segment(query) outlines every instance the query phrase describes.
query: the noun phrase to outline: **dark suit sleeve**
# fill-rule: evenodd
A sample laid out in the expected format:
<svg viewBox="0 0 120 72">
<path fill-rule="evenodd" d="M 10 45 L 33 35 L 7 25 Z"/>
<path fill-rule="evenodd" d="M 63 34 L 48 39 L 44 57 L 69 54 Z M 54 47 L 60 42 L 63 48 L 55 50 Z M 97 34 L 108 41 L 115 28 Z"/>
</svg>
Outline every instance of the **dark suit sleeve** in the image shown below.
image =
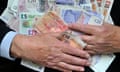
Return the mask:
<svg viewBox="0 0 120 72">
<path fill-rule="evenodd" d="M 5 23 L 6 22 L 3 22 L 0 18 L 0 44 L 2 40 L 6 33 L 9 33 L 7 32 L 11 31 L 13 30 L 9 28 Z"/>
<path fill-rule="evenodd" d="M 115 1 L 112 8 L 111 15 L 113 20 L 115 24 L 115 25 L 120 26 L 120 0 L 113 0 Z M 116 53 L 115 56 L 116 54 L 116 58 L 115 59 L 110 66 L 106 72 L 120 72 L 120 53 Z"/>
</svg>

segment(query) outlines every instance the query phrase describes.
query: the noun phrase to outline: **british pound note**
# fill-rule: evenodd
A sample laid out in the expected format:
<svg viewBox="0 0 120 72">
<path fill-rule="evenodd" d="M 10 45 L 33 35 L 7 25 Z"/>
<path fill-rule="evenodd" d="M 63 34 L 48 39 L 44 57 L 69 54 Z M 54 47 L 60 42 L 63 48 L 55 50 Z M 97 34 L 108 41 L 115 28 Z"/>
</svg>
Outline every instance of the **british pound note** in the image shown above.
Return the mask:
<svg viewBox="0 0 120 72">
<path fill-rule="evenodd" d="M 47 13 L 42 17 L 41 18 L 38 22 L 37 20 L 37 24 L 35 25 L 39 32 L 39 33 L 42 32 L 40 33 L 53 32 L 60 32 L 64 31 L 68 28 L 65 24 L 63 20 L 57 15 L 53 12 L 49 12 Z"/>
<path fill-rule="evenodd" d="M 19 13 L 22 12 L 39 12 L 40 10 L 40 4 L 39 0 L 19 0 L 18 5 L 18 9 Z"/>
<path fill-rule="evenodd" d="M 103 9 L 103 15 L 105 16 L 104 20 L 107 21 L 110 14 L 110 12 L 112 8 L 112 6 L 114 2 L 114 0 L 105 0 L 105 3 Z"/>
<path fill-rule="evenodd" d="M 34 63 L 28 60 L 24 59 L 22 59 L 21 64 L 22 65 L 29 68 L 34 70 L 38 72 L 44 72 L 44 67 L 40 65 Z"/>
<path fill-rule="evenodd" d="M 34 35 L 36 32 L 33 28 L 38 18 L 42 16 L 44 14 L 36 13 L 32 13 L 22 12 L 21 14 L 20 12 L 19 18 L 20 24 L 19 29 L 21 30 L 19 30 L 21 34 L 32 35 Z"/>
<path fill-rule="evenodd" d="M 78 4 L 81 9 L 88 10 L 92 10 L 92 5 L 90 1 L 91 0 L 79 0 L 79 3 Z"/>
<path fill-rule="evenodd" d="M 31 11 L 35 12 L 39 11 L 39 0 L 25 0 L 25 4 L 26 2 L 25 6 L 27 10 L 28 11 L 33 12 Z"/>
<path fill-rule="evenodd" d="M 12 7 L 10 7 L 13 12 L 17 14 L 18 10 L 18 4 L 19 0 L 14 0 L 14 1 L 11 6 Z"/>
<path fill-rule="evenodd" d="M 2 20 L 8 24 L 8 23 L 11 19 L 12 18 L 14 17 L 13 13 L 7 8 L 6 8 L 1 15 Z"/>
<path fill-rule="evenodd" d="M 90 0 L 92 5 L 92 11 L 98 12 L 98 8 L 97 1 L 95 0 Z"/>
<path fill-rule="evenodd" d="M 97 0 L 98 8 L 98 12 L 102 14 L 103 6 L 103 0 Z"/>
<path fill-rule="evenodd" d="M 65 5 L 74 5 L 74 0 L 56 0 L 56 4 Z"/>
<path fill-rule="evenodd" d="M 74 24 L 72 23 L 81 24 L 99 24 L 97 25 L 102 24 L 103 21 L 102 21 L 104 17 L 100 14 L 96 12 L 88 11 L 86 11 L 82 9 L 77 8 L 79 9 L 67 8 L 62 8 L 60 14 L 63 20 L 68 24 Z M 95 20 L 95 18 L 96 18 L 96 19 Z M 92 20 L 93 20 L 93 21 L 92 22 Z M 93 23 L 90 23 L 91 22 Z"/>
</svg>

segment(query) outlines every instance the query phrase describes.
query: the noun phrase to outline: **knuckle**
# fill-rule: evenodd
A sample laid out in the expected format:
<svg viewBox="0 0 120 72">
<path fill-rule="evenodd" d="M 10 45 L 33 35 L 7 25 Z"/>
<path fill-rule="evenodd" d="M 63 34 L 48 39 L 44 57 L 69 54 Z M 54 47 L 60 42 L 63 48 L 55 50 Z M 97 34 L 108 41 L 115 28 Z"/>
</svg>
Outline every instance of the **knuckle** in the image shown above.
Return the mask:
<svg viewBox="0 0 120 72">
<path fill-rule="evenodd" d="M 56 63 L 51 62 L 47 62 L 47 66 L 50 66 L 51 67 L 56 65 Z"/>
<path fill-rule="evenodd" d="M 89 38 L 89 39 L 86 40 L 86 42 L 91 43 L 93 40 Z"/>
<path fill-rule="evenodd" d="M 104 44 L 105 40 L 106 39 L 102 38 L 100 39 L 95 43 L 100 44 Z"/>
<path fill-rule="evenodd" d="M 107 30 L 106 27 L 103 26 L 99 28 L 98 31 L 100 33 L 106 33 Z"/>
</svg>

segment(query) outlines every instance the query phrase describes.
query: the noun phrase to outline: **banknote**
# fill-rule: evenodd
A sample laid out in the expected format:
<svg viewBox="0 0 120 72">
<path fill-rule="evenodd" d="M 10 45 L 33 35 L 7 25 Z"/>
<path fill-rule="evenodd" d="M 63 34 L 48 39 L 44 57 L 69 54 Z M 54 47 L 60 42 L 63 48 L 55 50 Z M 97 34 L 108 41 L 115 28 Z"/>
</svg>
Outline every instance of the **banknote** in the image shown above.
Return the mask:
<svg viewBox="0 0 120 72">
<path fill-rule="evenodd" d="M 63 20 L 56 14 L 54 13 L 56 12 L 50 12 L 46 13 L 43 17 L 41 17 L 40 21 L 39 19 L 35 26 L 36 28 L 36 30 L 37 28 L 40 34 L 40 32 L 43 33 L 49 32 L 47 33 L 52 32 L 60 32 L 64 31 L 68 28 L 65 24 Z"/>
<path fill-rule="evenodd" d="M 12 5 L 15 0 L 8 0 L 7 7 L 7 8 L 12 6 Z"/>
<path fill-rule="evenodd" d="M 18 4 L 18 0 L 13 0 L 15 1 L 9 0 L 7 6 L 7 7 L 3 12 L 1 15 L 1 19 L 12 29 L 18 32 L 19 32 L 19 24 L 18 21 L 19 23 L 17 10 Z"/>
<path fill-rule="evenodd" d="M 16 13 L 18 12 L 18 4 L 19 0 L 14 0 L 14 1 L 10 8 L 11 8 L 12 11 Z"/>
<path fill-rule="evenodd" d="M 107 21 L 110 14 L 110 12 L 112 8 L 112 6 L 114 2 L 114 0 L 105 0 L 105 2 L 103 10 L 103 14 L 105 17 L 105 21 Z"/>
<path fill-rule="evenodd" d="M 90 1 L 91 0 L 79 0 L 78 6 L 79 4 L 80 8 L 87 10 L 92 10 L 92 5 Z"/>
<path fill-rule="evenodd" d="M 103 2 L 103 0 L 97 0 L 98 8 L 98 12 L 102 14 Z"/>
<path fill-rule="evenodd" d="M 93 72 L 106 72 L 109 67 L 114 60 L 116 56 L 113 54 L 102 54 L 104 55 L 101 54 L 99 55 L 95 55 L 92 57 L 91 58 L 91 64 L 90 68 L 93 70 L 95 71 Z"/>
<path fill-rule="evenodd" d="M 54 6 L 55 8 L 55 3 L 56 5 L 55 0 L 19 0 L 18 7 L 19 5 L 19 12 L 36 12 L 43 13 L 53 9 Z"/>
<path fill-rule="evenodd" d="M 90 4 L 81 4 L 79 5 L 80 9 L 88 10 L 92 10 L 92 4 L 88 3 Z"/>
<path fill-rule="evenodd" d="M 110 24 L 114 24 L 114 22 L 111 16 L 112 15 L 109 15 L 108 20 L 105 22 L 108 22 Z"/>
<path fill-rule="evenodd" d="M 98 12 L 96 11 L 98 11 L 98 7 L 97 2 L 96 0 L 90 0 L 90 1 L 92 5 L 92 11 Z"/>
<path fill-rule="evenodd" d="M 74 24 L 72 23 L 81 24 L 99 24 L 97 25 L 102 24 L 103 21 L 102 21 L 104 17 L 100 14 L 96 12 L 82 10 L 81 8 L 81 10 L 79 9 L 66 8 L 62 8 L 64 9 L 61 9 L 61 13 L 60 14 L 63 20 L 68 24 Z"/>
<path fill-rule="evenodd" d="M 39 9 L 39 0 L 25 0 L 26 5 L 25 3 L 27 11 L 38 11 Z"/>
<path fill-rule="evenodd" d="M 49 6 L 48 10 L 45 11 L 55 11 L 56 7 L 56 0 L 48 0 L 48 8 Z M 47 6 L 47 5 L 46 4 L 46 6 Z M 47 9 L 47 8 L 46 7 L 46 9 Z"/>
<path fill-rule="evenodd" d="M 12 18 L 17 17 L 17 13 L 18 3 L 17 4 L 18 0 L 13 0 L 15 1 L 9 0 L 7 6 L 7 8 L 5 8 L 2 14 L 1 15 L 1 16 L 5 23 L 6 22 L 8 24 Z"/>
<path fill-rule="evenodd" d="M 56 0 L 56 4 L 65 5 L 74 5 L 74 0 Z"/>
<path fill-rule="evenodd" d="M 44 1 L 46 0 L 39 0 L 39 6 L 40 10 L 39 8 L 40 12 L 45 12 L 46 8 L 48 5 L 48 0 Z"/>
<path fill-rule="evenodd" d="M 1 17 L 5 23 L 6 21 L 7 25 L 8 23 L 11 19 L 13 16 L 14 18 L 13 13 L 10 13 L 12 12 L 8 10 L 10 9 L 6 8 L 1 15 Z"/>
<path fill-rule="evenodd" d="M 62 0 L 56 0 L 56 5 L 68 6 L 73 7 L 79 7 L 80 9 L 91 10 L 92 10 L 92 6 L 91 5 L 90 0 L 68 0 L 70 1 Z"/>
<path fill-rule="evenodd" d="M 42 66 L 34 63 L 28 60 L 24 59 L 22 59 L 21 64 L 22 65 L 29 68 L 34 70 L 38 72 L 44 72 L 44 69 L 46 69 Z"/>
<path fill-rule="evenodd" d="M 40 9 L 39 0 L 19 0 L 18 4 L 18 8 L 19 12 L 39 12 Z"/>
<path fill-rule="evenodd" d="M 82 12 L 83 11 L 76 11 L 78 10 L 74 11 L 76 10 L 66 9 L 67 10 L 63 9 L 61 13 L 61 15 L 65 22 L 69 24 L 71 23 L 75 23 L 75 22 L 79 20 L 77 19 L 79 19 Z"/>
<path fill-rule="evenodd" d="M 25 0 L 19 0 L 18 5 L 18 10 L 19 14 L 21 12 L 26 12 L 27 11 L 26 7 Z"/>
<path fill-rule="evenodd" d="M 21 14 L 20 12 L 19 19 L 20 24 L 19 29 L 21 30 L 19 30 L 21 34 L 32 35 L 34 35 L 36 32 L 33 28 L 35 24 L 39 17 L 40 17 L 44 14 L 38 13 L 32 13 L 22 12 Z"/>
</svg>

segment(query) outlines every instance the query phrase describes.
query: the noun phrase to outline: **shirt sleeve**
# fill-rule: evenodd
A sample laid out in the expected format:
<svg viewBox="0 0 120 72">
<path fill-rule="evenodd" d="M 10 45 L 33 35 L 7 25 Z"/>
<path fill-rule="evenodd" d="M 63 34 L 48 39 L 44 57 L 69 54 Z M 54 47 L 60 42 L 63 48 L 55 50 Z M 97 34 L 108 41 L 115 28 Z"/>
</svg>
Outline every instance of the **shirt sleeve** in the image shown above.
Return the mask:
<svg viewBox="0 0 120 72">
<path fill-rule="evenodd" d="M 10 57 L 10 47 L 13 39 L 16 35 L 18 33 L 11 31 L 7 33 L 4 37 L 1 43 L 0 48 L 0 56 L 11 60 L 14 60 L 14 58 Z"/>
</svg>

